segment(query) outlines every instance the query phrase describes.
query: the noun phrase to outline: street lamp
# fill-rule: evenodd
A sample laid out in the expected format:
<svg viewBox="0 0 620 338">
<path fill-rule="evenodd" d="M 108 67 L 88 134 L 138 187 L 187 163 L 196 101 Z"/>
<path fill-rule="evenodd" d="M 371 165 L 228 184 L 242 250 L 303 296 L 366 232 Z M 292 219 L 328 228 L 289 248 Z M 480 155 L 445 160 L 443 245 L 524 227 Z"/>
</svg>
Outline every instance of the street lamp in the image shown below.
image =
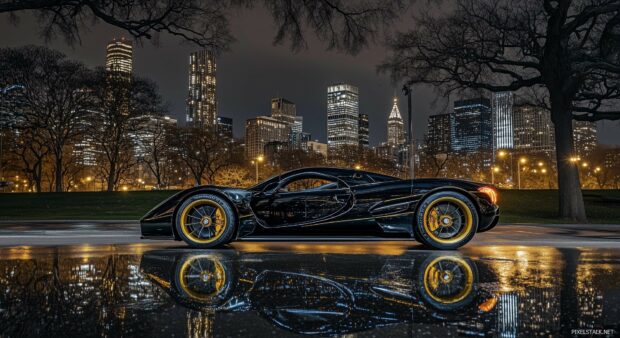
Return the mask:
<svg viewBox="0 0 620 338">
<path fill-rule="evenodd" d="M 492 184 L 494 184 L 494 174 L 499 172 L 501 170 L 498 167 L 494 166 L 491 171 L 492 179 Z"/>
<path fill-rule="evenodd" d="M 521 164 L 523 164 L 527 163 L 527 159 L 525 157 L 521 157 L 517 163 L 518 179 L 518 189 L 521 189 Z"/>
<path fill-rule="evenodd" d="M 256 161 L 251 161 L 254 162 L 255 166 L 256 179 L 256 183 L 258 183 L 259 169 L 259 164 L 261 161 L 262 163 L 264 159 L 263 155 L 259 155 L 255 160 Z"/>
<path fill-rule="evenodd" d="M 360 170 L 361 169 L 361 165 L 357 164 L 354 166 L 355 170 Z"/>
<path fill-rule="evenodd" d="M 500 150 L 498 153 L 498 157 L 503 159 L 504 158 L 507 156 L 509 156 L 510 160 L 510 180 L 512 185 L 514 184 L 514 180 L 513 159 L 513 153 L 505 150 Z"/>
</svg>

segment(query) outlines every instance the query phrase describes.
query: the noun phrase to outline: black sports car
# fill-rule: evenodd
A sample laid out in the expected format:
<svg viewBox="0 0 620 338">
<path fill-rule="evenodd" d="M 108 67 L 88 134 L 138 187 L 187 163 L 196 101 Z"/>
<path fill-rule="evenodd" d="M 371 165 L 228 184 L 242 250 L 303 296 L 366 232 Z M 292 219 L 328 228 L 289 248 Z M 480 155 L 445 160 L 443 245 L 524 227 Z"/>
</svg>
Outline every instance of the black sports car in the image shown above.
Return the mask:
<svg viewBox="0 0 620 338">
<path fill-rule="evenodd" d="M 178 303 L 187 308 L 210 313 L 244 313 L 255 312 L 275 326 L 293 333 L 323 336 L 343 335 L 403 323 L 459 328 L 461 335 L 490 336 L 497 300 L 491 286 L 494 278 L 493 271 L 483 263 L 458 254 L 419 252 L 409 252 L 399 255 L 365 255 L 363 267 L 359 265 L 359 259 L 355 254 L 313 253 L 239 252 L 232 250 L 222 250 L 215 252 L 190 252 L 179 250 L 157 250 L 144 253 L 140 264 L 141 270 L 152 282 L 160 286 Z"/>
<path fill-rule="evenodd" d="M 475 233 L 489 230 L 497 224 L 499 216 L 496 190 L 491 186 L 462 180 L 429 178 L 406 180 L 364 171 L 332 168 L 306 168 L 287 172 L 269 179 L 248 189 L 242 189 L 214 186 L 198 186 L 179 192 L 161 203 L 141 218 L 141 230 L 144 238 L 167 238 L 186 241 L 191 247 L 208 248 L 222 245 L 236 239 L 280 235 L 337 236 L 365 235 L 370 236 L 412 238 L 430 247 L 438 249 L 456 249 L 471 240 Z"/>
</svg>

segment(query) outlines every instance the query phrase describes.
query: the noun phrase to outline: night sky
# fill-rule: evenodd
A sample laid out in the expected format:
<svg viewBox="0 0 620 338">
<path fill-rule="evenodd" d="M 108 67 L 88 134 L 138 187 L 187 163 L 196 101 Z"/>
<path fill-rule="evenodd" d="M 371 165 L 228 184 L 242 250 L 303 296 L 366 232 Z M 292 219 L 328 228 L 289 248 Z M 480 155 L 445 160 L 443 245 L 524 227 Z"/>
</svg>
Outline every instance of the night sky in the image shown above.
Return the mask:
<svg viewBox="0 0 620 338">
<path fill-rule="evenodd" d="M 370 141 L 373 146 L 385 141 L 387 118 L 391 108 L 391 99 L 394 94 L 399 95 L 401 112 L 406 118 L 406 102 L 400 91 L 400 85 L 393 85 L 386 74 L 377 74 L 376 67 L 384 58 L 387 49 L 379 43 L 355 56 L 325 50 L 325 46 L 308 33 L 309 49 L 295 54 L 286 46 L 273 46 L 272 41 L 275 34 L 275 28 L 268 13 L 259 7 L 244 11 L 231 20 L 232 32 L 237 40 L 228 52 L 224 52 L 218 59 L 217 81 L 218 109 L 220 115 L 234 118 L 234 136 L 243 137 L 245 119 L 259 115 L 268 115 L 270 111 L 270 101 L 272 97 L 282 96 L 296 103 L 298 115 L 304 116 L 304 130 L 310 132 L 313 139 L 326 142 L 326 88 L 329 84 L 344 82 L 360 87 L 360 112 L 370 116 Z M 137 75 L 150 78 L 157 83 L 172 116 L 184 121 L 188 79 L 188 54 L 198 48 L 166 35 L 161 35 L 159 47 L 145 40 L 142 46 L 134 45 L 134 70 Z M 105 65 L 105 45 L 112 37 L 129 36 L 119 29 L 100 23 L 82 32 L 82 43 L 71 47 L 61 38 L 51 41 L 48 46 L 63 52 L 71 58 L 79 60 L 92 67 Z M 8 15 L 0 15 L 0 45 L 4 47 L 15 47 L 27 44 L 43 45 L 36 21 L 29 15 L 21 14 L 18 26 L 11 25 L 8 21 Z M 414 134 L 417 139 L 422 139 L 426 126 L 427 115 L 446 112 L 448 106 L 442 98 L 433 104 L 437 96 L 431 88 L 417 87 L 414 91 Z M 620 144 L 620 136 L 617 132 L 620 122 L 599 122 L 599 139 L 601 143 Z M 406 15 L 398 25 L 405 28 L 411 19 Z"/>
</svg>

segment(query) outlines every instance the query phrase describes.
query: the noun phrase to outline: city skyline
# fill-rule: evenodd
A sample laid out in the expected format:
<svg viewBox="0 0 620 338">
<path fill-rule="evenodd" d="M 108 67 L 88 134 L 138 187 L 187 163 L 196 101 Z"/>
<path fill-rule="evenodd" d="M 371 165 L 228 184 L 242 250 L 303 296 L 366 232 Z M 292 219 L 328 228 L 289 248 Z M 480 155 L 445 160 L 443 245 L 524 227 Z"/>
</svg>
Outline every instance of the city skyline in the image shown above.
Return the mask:
<svg viewBox="0 0 620 338">
<path fill-rule="evenodd" d="M 387 75 L 377 74 L 376 66 L 382 59 L 385 50 L 383 46 L 372 46 L 355 57 L 331 51 L 325 51 L 322 45 L 314 39 L 309 40 L 310 50 L 294 54 L 285 46 L 272 46 L 272 32 L 268 14 L 260 10 L 252 13 L 243 12 L 231 22 L 232 29 L 237 33 L 238 42 L 232 46 L 232 51 L 218 55 L 218 108 L 220 116 L 229 117 L 235 119 L 234 135 L 241 138 L 244 134 L 244 120 L 269 113 L 269 99 L 275 97 L 286 97 L 297 104 L 298 114 L 306 119 L 304 130 L 312 133 L 312 138 L 326 142 L 326 125 L 324 88 L 331 83 L 346 82 L 358 86 L 363 94 L 360 98 L 360 113 L 367 114 L 371 125 L 370 145 L 375 146 L 386 140 L 387 129 L 386 110 L 389 110 L 392 98 L 396 94 L 404 103 L 399 84 L 392 84 Z M 160 46 L 134 44 L 134 74 L 151 78 L 159 85 L 165 101 L 169 102 L 170 115 L 180 121 L 185 120 L 189 53 L 198 50 L 195 46 L 181 45 L 176 38 L 161 36 Z M 70 57 L 84 62 L 90 66 L 103 66 L 105 61 L 105 46 L 113 37 L 128 36 L 120 30 L 98 23 L 88 32 L 84 33 L 81 45 L 69 46 L 60 39 L 51 41 L 48 46 L 62 51 Z M 426 130 L 427 118 L 431 115 L 450 112 L 453 103 L 441 99 L 433 106 L 437 94 L 427 87 L 415 87 L 413 93 L 414 137 L 421 140 Z M 9 47 L 31 44 L 44 45 L 36 29 L 36 20 L 28 15 L 23 15 L 18 28 L 5 21 L 0 26 L 7 33 L 2 38 L 3 45 Z M 604 144 L 620 144 L 620 134 L 613 132 L 619 126 L 618 122 L 607 121 L 598 123 L 599 141 Z M 251 24 L 247 22 L 250 17 L 265 25 Z M 406 107 L 401 105 L 401 111 L 406 119 Z"/>
</svg>

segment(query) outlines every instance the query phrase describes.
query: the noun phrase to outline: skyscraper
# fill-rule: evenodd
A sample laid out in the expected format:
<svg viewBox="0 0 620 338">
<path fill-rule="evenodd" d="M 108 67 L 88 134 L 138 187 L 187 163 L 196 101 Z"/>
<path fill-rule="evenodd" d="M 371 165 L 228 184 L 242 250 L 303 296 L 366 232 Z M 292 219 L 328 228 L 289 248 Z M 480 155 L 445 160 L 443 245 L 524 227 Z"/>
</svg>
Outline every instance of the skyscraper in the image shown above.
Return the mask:
<svg viewBox="0 0 620 338">
<path fill-rule="evenodd" d="M 451 114 L 438 114 L 429 116 L 428 119 L 426 139 L 426 146 L 429 152 L 435 154 L 443 154 L 451 152 Z"/>
<path fill-rule="evenodd" d="M 583 157 L 587 157 L 596 148 L 597 144 L 597 130 L 595 122 L 585 121 L 573 121 L 573 128 L 574 146 L 576 154 Z"/>
<path fill-rule="evenodd" d="M 125 38 L 121 38 L 120 40 L 115 39 L 108 44 L 106 50 L 106 70 L 111 73 L 122 76 L 130 77 L 132 72 L 133 49 L 131 41 L 125 40 Z"/>
<path fill-rule="evenodd" d="M 493 94 L 492 103 L 493 142 L 493 149 L 494 153 L 499 149 L 511 149 L 514 147 L 513 118 L 512 114 L 513 98 L 512 92 L 499 92 Z"/>
<path fill-rule="evenodd" d="M 359 92 L 357 87 L 347 84 L 335 84 L 327 87 L 327 133 L 328 147 L 332 148 L 346 145 L 355 146 L 359 146 Z"/>
<path fill-rule="evenodd" d="M 359 114 L 358 128 L 359 146 L 365 148 L 369 147 L 369 116 L 366 114 Z"/>
<path fill-rule="evenodd" d="M 284 98 L 273 98 L 271 101 L 271 117 L 283 122 L 287 123 L 291 125 L 295 123 L 296 111 L 296 104 Z"/>
<path fill-rule="evenodd" d="M 296 116 L 296 105 L 291 101 L 281 97 L 271 99 L 271 117 L 290 126 L 289 146 L 297 149 L 302 148 L 303 128 L 303 116 Z"/>
<path fill-rule="evenodd" d="M 232 140 L 233 138 L 233 119 L 228 117 L 218 116 L 217 119 L 217 128 L 218 132 L 221 137 L 225 137 Z"/>
<path fill-rule="evenodd" d="M 555 147 L 554 128 L 548 111 L 542 108 L 528 105 L 514 106 L 513 122 L 514 132 L 514 148 L 523 152 L 555 152 Z"/>
<path fill-rule="evenodd" d="M 264 149 L 265 145 L 271 142 L 277 142 L 286 143 L 290 142 L 289 136 L 290 138 L 291 129 L 290 125 L 268 116 L 258 116 L 258 117 L 247 120 L 245 130 L 245 145 L 246 155 L 248 159 L 253 159 L 260 155 L 264 155 Z"/>
<path fill-rule="evenodd" d="M 387 143 L 391 146 L 398 146 L 404 144 L 405 140 L 404 123 L 398 107 L 398 101 L 395 96 L 393 99 L 393 105 L 390 113 L 388 119 Z"/>
<path fill-rule="evenodd" d="M 216 79 L 216 63 L 215 56 L 211 51 L 205 50 L 190 53 L 189 62 L 189 92 L 187 106 L 186 122 L 191 123 L 209 125 L 214 126 L 217 122 Z"/>
<path fill-rule="evenodd" d="M 456 101 L 454 104 L 454 112 L 451 116 L 451 146 L 453 151 L 458 152 L 492 152 L 492 130 L 490 101 L 485 98 L 476 98 L 474 99 Z"/>
</svg>

